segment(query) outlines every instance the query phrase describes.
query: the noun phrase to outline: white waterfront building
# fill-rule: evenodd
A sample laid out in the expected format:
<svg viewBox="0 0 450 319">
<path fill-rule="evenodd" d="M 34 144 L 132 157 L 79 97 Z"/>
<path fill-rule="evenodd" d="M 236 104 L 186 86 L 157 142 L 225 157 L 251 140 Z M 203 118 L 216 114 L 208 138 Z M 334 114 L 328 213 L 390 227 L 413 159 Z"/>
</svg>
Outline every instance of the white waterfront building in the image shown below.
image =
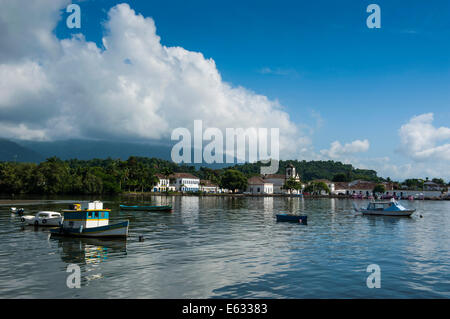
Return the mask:
<svg viewBox="0 0 450 319">
<path fill-rule="evenodd" d="M 274 192 L 274 187 L 273 183 L 268 182 L 261 178 L 262 177 L 255 176 L 248 179 L 248 181 L 247 192 L 251 194 L 273 194 Z"/>
<path fill-rule="evenodd" d="M 176 189 L 176 190 L 184 192 L 195 192 L 199 191 L 200 183 L 200 179 L 197 177 L 189 173 L 175 173 L 169 176 L 170 181 L 173 181 L 172 184 Z"/>
<path fill-rule="evenodd" d="M 165 176 L 161 174 L 158 173 L 154 175 L 158 178 L 158 182 L 154 187 L 153 185 L 152 191 L 155 192 L 159 192 L 174 191 L 176 190 L 175 186 L 171 185 L 170 186 L 170 181 L 169 177 Z"/>
</svg>

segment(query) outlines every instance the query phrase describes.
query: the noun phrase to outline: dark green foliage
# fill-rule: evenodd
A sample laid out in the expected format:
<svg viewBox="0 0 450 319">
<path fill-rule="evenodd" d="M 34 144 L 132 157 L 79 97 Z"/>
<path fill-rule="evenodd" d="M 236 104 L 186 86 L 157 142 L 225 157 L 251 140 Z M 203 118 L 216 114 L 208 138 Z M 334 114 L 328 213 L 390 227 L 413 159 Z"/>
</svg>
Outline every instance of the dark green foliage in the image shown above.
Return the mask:
<svg viewBox="0 0 450 319">
<path fill-rule="evenodd" d="M 131 157 L 125 161 L 110 158 L 104 159 L 81 160 L 75 159 L 62 161 L 54 156 L 39 164 L 29 163 L 0 162 L 0 194 L 112 194 L 126 191 L 137 192 L 150 191 L 157 182 L 156 173 L 168 176 L 175 172 L 186 172 L 229 189 L 245 189 L 247 185 L 247 178 L 259 175 L 261 166 L 267 165 L 260 162 L 240 164 L 228 168 L 216 169 L 202 167 L 198 170 L 193 166 L 183 165 L 157 158 Z M 316 179 L 326 179 L 336 181 L 349 181 L 357 179 L 378 182 L 384 181 L 374 170 L 355 169 L 352 165 L 329 161 L 304 161 L 290 160 L 279 162 L 279 173 L 284 174 L 288 165 L 292 164 L 296 169 L 303 183 Z M 409 187 L 423 186 L 423 180 L 409 179 L 404 182 Z M 442 181 L 438 179 L 432 179 L 440 185 Z M 294 184 L 291 189 L 295 189 Z"/>
<path fill-rule="evenodd" d="M 335 175 L 334 176 L 332 180 L 334 182 L 350 182 L 350 179 L 347 174 L 341 173 L 339 173 Z"/>
<path fill-rule="evenodd" d="M 302 185 L 301 182 L 297 182 L 294 178 L 289 178 L 285 183 L 283 186 L 283 188 L 290 191 L 295 190 L 300 190 L 302 189 Z"/>
<path fill-rule="evenodd" d="M 408 188 L 409 189 L 422 189 L 424 181 L 420 179 L 406 179 L 403 184 L 405 184 Z"/>
<path fill-rule="evenodd" d="M 239 171 L 234 169 L 227 169 L 222 176 L 220 182 L 220 187 L 228 189 L 233 191 L 233 192 L 237 189 L 243 190 L 247 188 L 248 181 L 245 175 Z"/>
<path fill-rule="evenodd" d="M 323 182 L 311 182 L 305 187 L 304 192 L 308 193 L 317 194 L 321 194 L 322 190 L 323 191 L 326 193 L 330 193 L 330 190 L 327 185 Z"/>
<path fill-rule="evenodd" d="M 378 177 L 376 171 L 372 170 L 358 169 L 349 164 L 342 164 L 341 162 L 327 161 L 309 161 L 311 162 L 292 160 L 283 161 L 283 160 L 279 162 L 279 173 L 284 174 L 287 167 L 291 164 L 295 167 L 298 174 L 303 182 L 311 181 L 317 179 L 325 179 L 332 180 L 338 173 L 341 179 L 345 176 L 345 181 L 349 181 L 358 179 L 377 182 L 383 180 Z M 247 176 L 259 175 L 260 171 L 260 166 L 266 166 L 260 162 L 252 164 L 247 163 L 239 165 L 236 165 L 232 168 L 242 172 Z"/>
<path fill-rule="evenodd" d="M 384 185 L 382 184 L 378 184 L 374 187 L 373 192 L 374 193 L 384 193 L 386 190 Z"/>
<path fill-rule="evenodd" d="M 109 159 L 104 160 L 98 159 L 87 161 L 74 160 L 64 161 L 54 157 L 39 164 L 21 163 L 0 163 L 0 193 L 11 194 L 113 194 L 125 191 L 149 191 L 157 182 L 155 175 L 157 168 L 163 164 L 165 168 L 171 163 L 164 161 L 132 157 L 125 161 Z"/>
</svg>

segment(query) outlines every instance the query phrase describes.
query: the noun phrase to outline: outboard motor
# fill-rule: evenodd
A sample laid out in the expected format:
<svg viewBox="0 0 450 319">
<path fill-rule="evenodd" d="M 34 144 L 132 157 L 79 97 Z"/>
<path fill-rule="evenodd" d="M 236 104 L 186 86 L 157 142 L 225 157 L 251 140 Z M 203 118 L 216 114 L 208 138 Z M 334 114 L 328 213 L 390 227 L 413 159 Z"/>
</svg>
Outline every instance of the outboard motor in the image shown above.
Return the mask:
<svg viewBox="0 0 450 319">
<path fill-rule="evenodd" d="M 301 216 L 299 219 L 299 223 L 303 225 L 307 225 L 307 216 Z"/>
</svg>

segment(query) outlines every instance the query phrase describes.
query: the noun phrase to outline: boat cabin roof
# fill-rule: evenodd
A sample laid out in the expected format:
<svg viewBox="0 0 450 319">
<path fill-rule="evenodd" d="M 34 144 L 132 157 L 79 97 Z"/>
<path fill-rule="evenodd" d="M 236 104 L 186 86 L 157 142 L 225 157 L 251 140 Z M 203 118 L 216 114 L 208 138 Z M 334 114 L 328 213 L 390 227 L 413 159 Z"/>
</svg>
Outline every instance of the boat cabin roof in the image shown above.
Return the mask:
<svg viewBox="0 0 450 319">
<path fill-rule="evenodd" d="M 39 211 L 36 215 L 36 216 L 40 215 L 39 216 L 45 215 L 43 216 L 50 216 L 51 214 L 51 216 L 55 215 L 60 216 L 62 215 L 58 212 L 50 211 Z"/>
</svg>

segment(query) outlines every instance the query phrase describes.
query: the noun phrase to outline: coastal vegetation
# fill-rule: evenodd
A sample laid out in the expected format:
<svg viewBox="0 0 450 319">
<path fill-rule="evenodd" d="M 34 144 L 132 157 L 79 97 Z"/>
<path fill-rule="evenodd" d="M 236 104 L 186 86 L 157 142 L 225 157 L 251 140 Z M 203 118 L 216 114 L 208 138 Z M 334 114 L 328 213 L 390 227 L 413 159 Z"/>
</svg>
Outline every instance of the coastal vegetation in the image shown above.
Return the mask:
<svg viewBox="0 0 450 319">
<path fill-rule="evenodd" d="M 304 192 L 314 194 L 320 194 L 323 192 L 327 193 L 328 195 L 330 192 L 330 190 L 326 183 L 319 181 L 321 182 L 312 182 L 307 185 L 304 190 Z"/>
<path fill-rule="evenodd" d="M 283 186 L 284 189 L 289 191 L 290 193 L 295 190 L 296 191 L 302 190 L 302 183 L 297 181 L 293 178 L 292 177 L 288 179 Z"/>
<path fill-rule="evenodd" d="M 221 187 L 232 190 L 245 189 L 247 185 L 247 178 L 259 175 L 262 163 L 246 163 L 218 169 L 203 167 L 197 169 L 193 166 L 179 165 L 173 162 L 156 158 L 136 157 L 132 156 L 125 160 L 116 159 L 68 160 L 61 160 L 55 156 L 39 163 L 0 162 L 0 194 L 114 194 L 126 192 L 149 192 L 158 181 L 156 174 L 161 174 L 166 177 L 175 172 L 181 172 L 190 173 L 203 180 L 208 180 Z M 375 171 L 355 168 L 351 165 L 330 161 L 303 161 L 289 160 L 280 162 L 279 174 L 284 174 L 287 166 L 292 164 L 300 175 L 301 182 L 305 183 L 318 179 L 324 179 L 337 181 L 348 181 L 358 179 L 379 183 L 391 180 L 378 177 Z M 424 184 L 427 180 L 415 179 L 409 179 L 401 183 L 393 183 L 399 186 L 423 188 Z M 305 191 L 318 192 L 323 191 L 329 193 L 328 186 L 322 182 L 309 183 Z M 294 180 L 288 180 L 283 187 L 289 190 L 296 190 L 300 188 L 300 184 Z M 449 187 L 442 179 L 436 178 L 431 181 L 442 186 Z"/>
<path fill-rule="evenodd" d="M 376 184 L 378 185 L 374 185 L 376 186 L 374 187 L 372 192 L 375 194 L 376 193 L 384 193 L 386 190 L 385 186 L 382 184 Z"/>
<path fill-rule="evenodd" d="M 246 189 L 248 181 L 246 176 L 241 172 L 237 170 L 233 169 L 227 169 L 223 174 L 220 180 L 219 185 L 223 188 L 231 190 L 234 192 L 239 189 Z"/>
</svg>

